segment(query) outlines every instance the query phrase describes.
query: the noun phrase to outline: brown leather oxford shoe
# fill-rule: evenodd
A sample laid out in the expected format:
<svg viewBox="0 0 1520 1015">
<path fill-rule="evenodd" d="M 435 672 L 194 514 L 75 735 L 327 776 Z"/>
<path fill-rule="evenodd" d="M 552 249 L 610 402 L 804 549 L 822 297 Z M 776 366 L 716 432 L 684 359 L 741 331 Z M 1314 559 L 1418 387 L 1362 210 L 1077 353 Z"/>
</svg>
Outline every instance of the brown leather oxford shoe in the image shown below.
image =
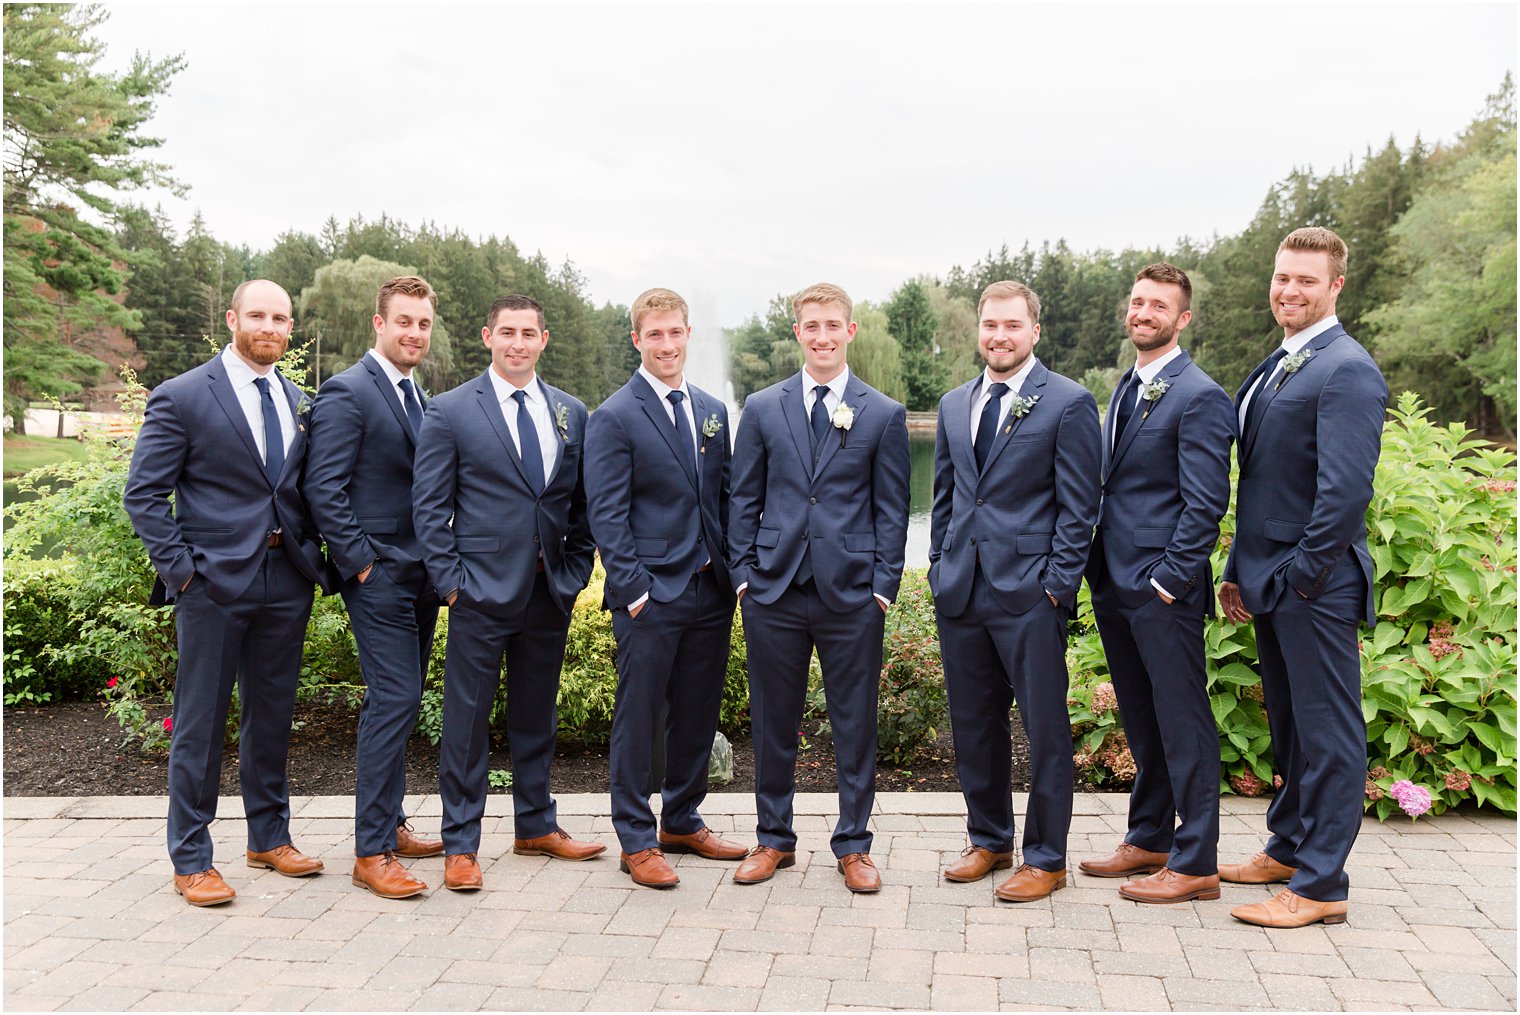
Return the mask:
<svg viewBox="0 0 1520 1015">
<path fill-rule="evenodd" d="M 762 845 L 756 845 L 735 872 L 733 879 L 738 884 L 756 884 L 770 880 L 778 870 L 792 867 L 795 863 L 795 852 L 785 852 Z"/>
<path fill-rule="evenodd" d="M 626 852 L 620 852 L 619 870 L 628 873 L 635 884 L 656 889 L 667 889 L 675 887 L 679 884 L 679 878 L 666 860 L 660 848 L 650 848 L 630 854 Z"/>
<path fill-rule="evenodd" d="M 843 875 L 847 889 L 855 893 L 873 893 L 879 891 L 882 886 L 880 875 L 868 853 L 861 852 L 846 855 L 838 861 L 837 868 Z"/>
<path fill-rule="evenodd" d="M 559 828 L 545 835 L 529 839 L 514 839 L 513 851 L 515 854 L 532 856 L 544 855 L 567 861 L 581 861 L 588 860 L 603 853 L 607 847 L 603 844 L 576 840 Z"/>
<path fill-rule="evenodd" d="M 1222 881 L 1241 884 L 1265 884 L 1277 882 L 1288 882 L 1298 869 L 1280 863 L 1263 851 L 1258 853 L 1249 861 L 1239 864 L 1219 864 L 1219 875 Z"/>
<path fill-rule="evenodd" d="M 740 860 L 748 855 L 748 849 L 742 845 L 724 840 L 719 834 L 705 826 L 696 832 L 688 835 L 677 835 L 661 830 L 658 834 L 658 841 L 665 852 L 677 854 L 693 854 L 712 860 Z"/>
<path fill-rule="evenodd" d="M 304 877 L 318 873 L 323 870 L 325 864 L 320 860 L 303 854 L 291 844 L 285 844 L 266 851 L 247 850 L 246 855 L 247 867 L 271 869 L 286 877 Z"/>
<path fill-rule="evenodd" d="M 173 878 L 174 890 L 183 897 L 188 904 L 199 907 L 215 906 L 232 901 L 237 894 L 222 878 L 217 870 L 213 867 L 206 870 L 185 875 L 175 874 Z"/>
<path fill-rule="evenodd" d="M 1100 859 L 1079 861 L 1078 867 L 1082 872 L 1099 877 L 1137 877 L 1153 874 L 1164 868 L 1169 860 L 1169 854 L 1145 850 L 1123 841 L 1111 855 Z"/>
<path fill-rule="evenodd" d="M 1289 929 L 1302 927 L 1321 921 L 1327 925 L 1345 923 L 1349 906 L 1346 900 L 1320 902 L 1300 896 L 1287 888 L 1265 903 L 1255 903 L 1236 907 L 1230 914 L 1238 920 L 1263 927 Z"/>
<path fill-rule="evenodd" d="M 443 888 L 454 891 L 473 891 L 483 888 L 483 877 L 475 852 L 446 855 Z"/>
<path fill-rule="evenodd" d="M 398 861 L 392 852 L 386 852 L 378 855 L 356 858 L 351 880 L 354 885 L 365 888 L 378 897 L 389 899 L 400 899 L 414 896 L 427 891 L 427 885 L 413 875 Z"/>
<path fill-rule="evenodd" d="M 1022 903 L 1034 901 L 1045 898 L 1066 885 L 1066 870 L 1052 872 L 1033 867 L 1026 863 L 1021 865 L 1011 876 L 995 889 L 996 897 L 1005 901 Z"/>
<path fill-rule="evenodd" d="M 1006 869 L 1012 866 L 1013 852 L 995 853 L 981 847 L 972 845 L 963 850 L 959 859 L 944 870 L 943 875 L 947 881 L 968 883 L 980 880 L 996 870 Z"/>
<path fill-rule="evenodd" d="M 407 822 L 397 826 L 397 843 L 394 852 L 396 856 L 408 858 L 426 858 L 442 854 L 445 848 L 442 839 L 425 839 L 417 835 Z"/>
<path fill-rule="evenodd" d="M 1221 897 L 1219 875 L 1197 876 L 1184 875 L 1164 867 L 1156 873 L 1146 878 L 1128 882 L 1120 886 L 1119 893 L 1123 898 L 1142 903 L 1168 904 L 1194 900 L 1216 900 Z"/>
</svg>

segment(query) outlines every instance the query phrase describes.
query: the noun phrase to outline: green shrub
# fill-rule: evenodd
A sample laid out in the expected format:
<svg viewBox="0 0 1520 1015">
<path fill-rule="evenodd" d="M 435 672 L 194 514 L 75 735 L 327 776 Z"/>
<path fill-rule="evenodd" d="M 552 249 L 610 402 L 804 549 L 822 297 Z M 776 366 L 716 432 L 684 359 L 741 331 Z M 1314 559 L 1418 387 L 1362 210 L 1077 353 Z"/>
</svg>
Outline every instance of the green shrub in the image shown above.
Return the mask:
<svg viewBox="0 0 1520 1015">
<path fill-rule="evenodd" d="M 879 696 L 877 757 L 881 762 L 899 767 L 912 763 L 922 746 L 933 742 L 947 721 L 948 708 L 937 629 L 925 569 L 911 569 L 904 574 L 897 600 L 890 609 L 885 636 Z"/>
</svg>

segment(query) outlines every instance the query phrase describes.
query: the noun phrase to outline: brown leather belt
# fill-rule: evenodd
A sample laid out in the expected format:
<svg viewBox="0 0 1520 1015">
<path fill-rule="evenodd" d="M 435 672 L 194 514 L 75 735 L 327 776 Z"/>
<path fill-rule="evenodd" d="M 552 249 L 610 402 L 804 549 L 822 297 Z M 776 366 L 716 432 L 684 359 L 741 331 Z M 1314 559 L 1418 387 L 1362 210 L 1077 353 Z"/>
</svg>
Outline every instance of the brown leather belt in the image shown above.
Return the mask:
<svg viewBox="0 0 1520 1015">
<path fill-rule="evenodd" d="M 283 533 L 279 530 L 275 530 L 269 534 L 267 544 L 268 548 L 273 548 L 281 546 L 283 542 Z"/>
</svg>

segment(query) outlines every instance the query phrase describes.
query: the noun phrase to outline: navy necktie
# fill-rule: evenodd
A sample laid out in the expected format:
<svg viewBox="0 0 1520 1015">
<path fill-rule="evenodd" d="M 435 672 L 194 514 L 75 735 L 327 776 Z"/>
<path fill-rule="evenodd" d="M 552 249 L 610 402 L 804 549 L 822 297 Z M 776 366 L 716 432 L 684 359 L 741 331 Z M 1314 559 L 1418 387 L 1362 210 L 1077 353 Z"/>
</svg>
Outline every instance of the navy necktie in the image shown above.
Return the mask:
<svg viewBox="0 0 1520 1015">
<path fill-rule="evenodd" d="M 410 423 L 412 434 L 414 438 L 419 434 L 423 416 L 423 411 L 412 382 L 409 378 L 403 378 L 397 383 L 403 395 L 407 417 Z"/>
<path fill-rule="evenodd" d="M 546 479 L 543 456 L 535 426 L 526 404 L 526 391 L 518 390 L 511 395 L 518 402 L 517 427 L 523 469 L 536 496 L 541 494 L 544 488 Z"/>
<path fill-rule="evenodd" d="M 1250 403 L 1247 410 L 1247 419 L 1241 435 L 1254 432 L 1264 411 L 1267 401 L 1268 384 L 1277 365 L 1286 356 L 1286 349 L 1279 347 L 1267 359 L 1262 369 L 1260 379 L 1250 397 Z"/>
<path fill-rule="evenodd" d="M 1135 387 L 1139 380 L 1137 370 L 1131 369 L 1114 402 L 1115 423 L 1113 434 L 1113 447 L 1116 448 L 1132 417 L 1135 406 Z"/>
<path fill-rule="evenodd" d="M 828 386 L 819 384 L 814 388 L 815 398 L 810 414 L 811 431 L 813 436 L 813 453 L 816 462 L 829 426 L 829 418 L 825 402 L 825 397 L 829 390 Z"/>
<path fill-rule="evenodd" d="M 974 444 L 974 451 L 979 470 L 984 468 L 997 434 L 1002 409 L 1001 400 L 1009 390 L 1009 386 L 1001 381 L 988 386 L 988 399 L 981 412 L 977 435 Z"/>
<path fill-rule="evenodd" d="M 685 396 L 680 390 L 673 390 L 666 396 L 673 408 L 674 422 L 678 447 L 680 448 L 680 459 L 690 478 L 696 483 L 697 475 L 695 453 L 693 446 L 693 440 L 687 418 L 682 406 Z"/>
<path fill-rule="evenodd" d="M 268 377 L 257 377 L 254 382 L 259 389 L 263 420 L 265 443 L 265 469 L 272 485 L 277 485 L 285 460 L 283 433 L 272 397 Z"/>
</svg>

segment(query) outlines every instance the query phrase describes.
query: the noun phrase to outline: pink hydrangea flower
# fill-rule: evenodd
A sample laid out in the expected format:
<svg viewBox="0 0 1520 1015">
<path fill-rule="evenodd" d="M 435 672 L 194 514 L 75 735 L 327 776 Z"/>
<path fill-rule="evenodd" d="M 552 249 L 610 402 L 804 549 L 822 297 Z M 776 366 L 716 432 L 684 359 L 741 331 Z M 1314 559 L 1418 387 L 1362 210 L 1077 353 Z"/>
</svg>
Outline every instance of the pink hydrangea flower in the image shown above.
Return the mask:
<svg viewBox="0 0 1520 1015">
<path fill-rule="evenodd" d="M 1470 788 L 1472 780 L 1470 774 L 1462 770 L 1454 770 L 1445 776 L 1445 784 L 1448 789 L 1459 791 L 1465 791 Z"/>
<path fill-rule="evenodd" d="M 1099 716 L 1112 712 L 1118 708 L 1117 698 L 1112 683 L 1106 681 L 1096 685 L 1093 690 L 1091 707 L 1094 715 Z"/>
<path fill-rule="evenodd" d="M 1428 790 L 1407 780 L 1398 780 L 1392 786 L 1389 792 L 1402 810 L 1412 818 L 1416 818 L 1428 812 L 1433 804 Z"/>
</svg>

